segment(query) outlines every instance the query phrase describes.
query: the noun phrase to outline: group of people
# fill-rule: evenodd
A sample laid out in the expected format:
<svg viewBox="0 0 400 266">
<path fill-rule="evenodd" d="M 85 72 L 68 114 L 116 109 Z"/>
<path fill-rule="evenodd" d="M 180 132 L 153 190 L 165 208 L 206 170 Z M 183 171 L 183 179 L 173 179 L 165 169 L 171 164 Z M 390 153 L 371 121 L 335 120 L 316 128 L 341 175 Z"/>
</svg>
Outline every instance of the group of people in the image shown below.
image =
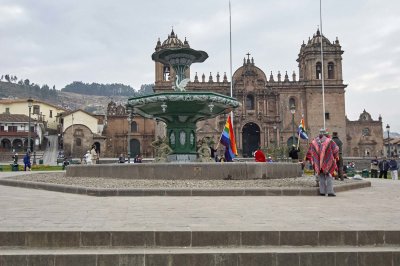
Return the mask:
<svg viewBox="0 0 400 266">
<path fill-rule="evenodd" d="M 134 158 L 133 162 L 136 163 L 142 163 L 142 158 L 141 154 L 137 154 Z M 125 163 L 126 161 L 125 155 L 124 154 L 120 154 L 119 158 L 118 159 L 118 163 Z"/>
<path fill-rule="evenodd" d="M 31 171 L 31 158 L 29 149 L 24 156 L 23 159 L 24 167 L 24 171 Z M 18 153 L 16 153 L 12 156 L 13 160 L 13 167 L 17 167 L 18 169 L 18 162 L 19 158 Z"/>
<path fill-rule="evenodd" d="M 91 149 L 87 151 L 83 157 L 83 163 L 85 164 L 89 164 L 89 165 L 93 164 L 97 164 L 99 159 L 99 158 L 98 154 L 96 150 L 96 146 L 94 145 L 92 145 Z"/>
<path fill-rule="evenodd" d="M 371 178 L 378 178 L 378 170 L 379 172 L 379 178 L 382 178 L 387 179 L 387 175 L 389 171 L 393 180 L 398 180 L 398 167 L 399 169 L 395 156 L 392 156 L 389 160 L 385 157 L 384 157 L 380 160 L 379 161 L 377 155 L 371 162 L 370 171 L 371 169 Z"/>
</svg>

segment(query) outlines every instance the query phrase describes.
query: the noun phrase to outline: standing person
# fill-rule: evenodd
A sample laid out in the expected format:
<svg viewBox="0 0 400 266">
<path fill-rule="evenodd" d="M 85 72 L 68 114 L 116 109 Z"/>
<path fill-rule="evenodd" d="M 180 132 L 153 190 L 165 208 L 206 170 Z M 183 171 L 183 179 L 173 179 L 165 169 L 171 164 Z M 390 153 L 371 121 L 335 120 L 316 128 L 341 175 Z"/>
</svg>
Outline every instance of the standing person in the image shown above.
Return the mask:
<svg viewBox="0 0 400 266">
<path fill-rule="evenodd" d="M 307 158 L 310 160 L 319 179 L 320 196 L 324 196 L 328 193 L 328 196 L 336 196 L 333 189 L 333 181 L 332 175 L 337 168 L 336 162 L 338 159 L 339 149 L 335 142 L 332 141 L 332 139 L 325 136 L 325 129 L 321 129 L 318 137 L 313 140 L 310 145 Z"/>
<path fill-rule="evenodd" d="M 124 154 L 121 153 L 118 160 L 119 163 L 125 163 L 125 158 Z"/>
<path fill-rule="evenodd" d="M 339 159 L 337 163 L 338 173 L 338 178 L 342 181 L 344 180 L 343 171 L 343 161 L 342 150 L 343 142 L 339 139 L 338 134 L 337 132 L 333 132 L 332 135 L 332 139 L 338 147 L 339 149 Z"/>
<path fill-rule="evenodd" d="M 92 145 L 92 147 L 90 151 L 90 158 L 92 162 L 91 164 L 94 163 L 96 164 L 97 163 L 97 159 L 98 155 L 97 157 L 96 146 L 94 145 Z"/>
<path fill-rule="evenodd" d="M 379 162 L 377 156 L 375 156 L 375 158 L 371 160 L 370 170 L 371 172 L 371 178 L 377 178 L 378 176 L 378 172 L 379 168 L 378 166 Z"/>
<path fill-rule="evenodd" d="M 24 171 L 27 171 L 28 168 L 28 171 L 31 171 L 30 155 L 30 154 L 28 151 L 23 158 L 24 166 Z"/>
<path fill-rule="evenodd" d="M 398 166 L 395 156 L 392 156 L 392 157 L 389 162 L 389 170 L 391 174 L 392 180 L 398 180 Z"/>
<path fill-rule="evenodd" d="M 92 159 L 90 151 L 88 150 L 86 154 L 84 156 L 84 160 L 85 164 L 92 164 Z"/>
<path fill-rule="evenodd" d="M 379 176 L 379 178 L 382 178 L 383 175 L 384 179 L 387 179 L 387 173 L 389 169 L 389 164 L 387 160 L 386 161 L 386 157 L 383 157 L 382 161 L 379 162 L 378 166 L 380 171 Z"/>
<path fill-rule="evenodd" d="M 300 150 L 298 150 L 300 149 L 295 147 L 297 146 L 293 145 L 292 146 L 289 152 L 289 157 L 293 160 L 298 160 L 299 158 L 298 154 Z"/>
</svg>

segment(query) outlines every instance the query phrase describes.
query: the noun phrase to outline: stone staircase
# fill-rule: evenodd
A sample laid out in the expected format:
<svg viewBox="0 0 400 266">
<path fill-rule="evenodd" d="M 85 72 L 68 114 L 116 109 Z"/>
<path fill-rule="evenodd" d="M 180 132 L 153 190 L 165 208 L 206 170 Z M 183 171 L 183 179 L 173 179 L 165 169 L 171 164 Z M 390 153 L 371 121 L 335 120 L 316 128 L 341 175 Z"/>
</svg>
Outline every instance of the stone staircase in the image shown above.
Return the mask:
<svg viewBox="0 0 400 266">
<path fill-rule="evenodd" d="M 224 265 L 235 266 L 242 265 L 301 266 L 306 265 L 331 266 L 364 266 L 368 265 L 375 266 L 387 265 L 392 266 L 400 266 L 400 231 L 132 231 L 128 232 L 114 231 L 89 231 L 79 232 L 75 231 L 39 232 L 34 231 L 18 232 L 11 232 L 5 231 L 0 233 L 0 265 L 35 266 L 90 266 L 165 265 L 202 265 Z"/>
</svg>

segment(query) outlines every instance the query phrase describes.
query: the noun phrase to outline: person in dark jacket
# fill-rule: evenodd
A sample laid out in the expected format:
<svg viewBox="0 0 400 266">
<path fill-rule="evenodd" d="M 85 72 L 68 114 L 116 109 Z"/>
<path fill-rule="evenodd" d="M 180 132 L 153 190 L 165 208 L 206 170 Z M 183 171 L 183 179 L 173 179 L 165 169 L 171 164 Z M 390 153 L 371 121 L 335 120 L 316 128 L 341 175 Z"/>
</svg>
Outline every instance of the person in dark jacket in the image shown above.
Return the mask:
<svg viewBox="0 0 400 266">
<path fill-rule="evenodd" d="M 398 165 L 396 159 L 396 158 L 394 155 L 389 161 L 389 170 L 391 174 L 392 179 L 394 180 L 398 180 Z"/>
<path fill-rule="evenodd" d="M 298 148 L 297 149 L 295 145 L 292 145 L 292 146 L 289 152 L 289 157 L 293 160 L 298 160 L 299 158 L 298 154 L 300 150 Z"/>
<path fill-rule="evenodd" d="M 379 162 L 378 167 L 379 165 L 380 175 L 379 173 L 379 178 L 382 178 L 383 175 L 384 179 L 387 179 L 387 173 L 389 169 L 389 164 L 387 160 L 386 161 L 386 157 L 382 157 L 384 158 Z"/>
<path fill-rule="evenodd" d="M 31 171 L 30 155 L 30 154 L 28 151 L 23 158 L 24 166 L 24 171 L 27 171 L 28 168 L 28 171 Z"/>
<path fill-rule="evenodd" d="M 343 154 L 342 152 L 343 142 L 339 139 L 338 134 L 337 132 L 333 132 L 332 137 L 332 141 L 334 141 L 339 148 L 339 159 L 337 162 L 338 174 L 338 178 L 342 181 L 344 180 L 343 169 Z"/>
</svg>

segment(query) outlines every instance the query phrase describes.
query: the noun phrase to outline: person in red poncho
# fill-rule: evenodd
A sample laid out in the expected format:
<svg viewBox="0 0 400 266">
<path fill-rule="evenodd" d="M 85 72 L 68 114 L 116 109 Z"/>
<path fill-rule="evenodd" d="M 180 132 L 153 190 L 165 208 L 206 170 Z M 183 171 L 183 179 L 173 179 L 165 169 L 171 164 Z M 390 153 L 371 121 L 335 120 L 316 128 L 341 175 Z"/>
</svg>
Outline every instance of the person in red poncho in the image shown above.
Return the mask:
<svg viewBox="0 0 400 266">
<path fill-rule="evenodd" d="M 327 137 L 325 133 L 325 129 L 321 129 L 318 137 L 313 140 L 310 145 L 307 154 L 307 160 L 309 160 L 313 166 L 315 172 L 319 179 L 320 195 L 324 197 L 327 193 L 329 196 L 336 196 L 333 189 L 333 182 L 332 177 L 337 168 L 336 162 L 339 157 L 339 148 L 336 144 L 331 138 Z"/>
<path fill-rule="evenodd" d="M 254 152 L 255 161 L 258 162 L 266 162 L 266 157 L 264 153 L 263 152 L 260 147 Z"/>
</svg>

